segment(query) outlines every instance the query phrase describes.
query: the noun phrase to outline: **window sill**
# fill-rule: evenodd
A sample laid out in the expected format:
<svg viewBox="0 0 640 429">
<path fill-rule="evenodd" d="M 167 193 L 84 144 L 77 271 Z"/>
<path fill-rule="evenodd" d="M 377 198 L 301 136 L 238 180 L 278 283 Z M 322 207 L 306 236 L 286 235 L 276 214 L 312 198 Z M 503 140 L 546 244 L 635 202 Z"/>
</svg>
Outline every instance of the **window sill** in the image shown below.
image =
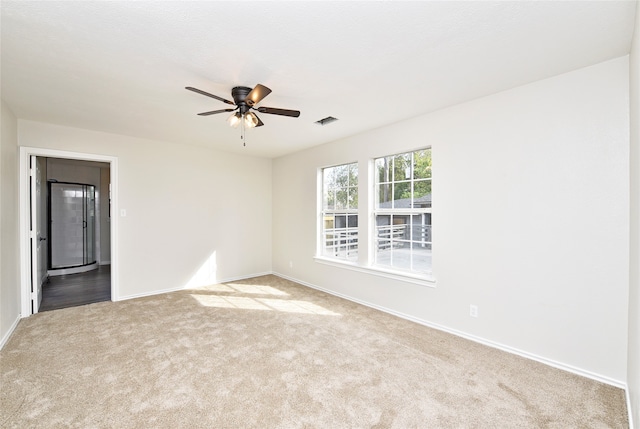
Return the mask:
<svg viewBox="0 0 640 429">
<path fill-rule="evenodd" d="M 410 283 L 436 288 L 436 279 L 429 274 L 420 275 L 385 269 L 380 267 L 368 266 L 363 266 L 353 262 L 328 258 L 321 256 L 315 256 L 314 260 L 319 263 L 360 272 Z"/>
</svg>

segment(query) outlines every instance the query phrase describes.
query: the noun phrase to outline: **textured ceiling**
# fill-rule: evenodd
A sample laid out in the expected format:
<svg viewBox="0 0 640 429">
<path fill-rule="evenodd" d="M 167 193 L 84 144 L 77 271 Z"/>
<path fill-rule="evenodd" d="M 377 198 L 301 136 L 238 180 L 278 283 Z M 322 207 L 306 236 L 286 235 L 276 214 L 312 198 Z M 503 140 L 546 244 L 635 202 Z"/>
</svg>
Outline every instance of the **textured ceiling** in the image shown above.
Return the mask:
<svg viewBox="0 0 640 429">
<path fill-rule="evenodd" d="M 630 49 L 636 1 L 460 2 L 148 2 L 144 1 L 100 2 L 1 1 L 2 97 L 19 118 L 184 144 L 202 145 L 251 155 L 276 157 L 499 91 L 627 54 Z M 230 100 L 232 86 L 253 86 L 259 82 L 274 90 L 260 105 L 301 110 L 300 119 L 259 114 L 266 126 L 247 131 L 247 147 L 242 146 L 239 129 L 231 129 L 225 121 L 229 114 L 198 117 L 196 113 L 229 107 L 223 103 L 183 89 L 190 85 Z M 340 120 L 324 127 L 313 123 L 329 115 Z"/>
</svg>

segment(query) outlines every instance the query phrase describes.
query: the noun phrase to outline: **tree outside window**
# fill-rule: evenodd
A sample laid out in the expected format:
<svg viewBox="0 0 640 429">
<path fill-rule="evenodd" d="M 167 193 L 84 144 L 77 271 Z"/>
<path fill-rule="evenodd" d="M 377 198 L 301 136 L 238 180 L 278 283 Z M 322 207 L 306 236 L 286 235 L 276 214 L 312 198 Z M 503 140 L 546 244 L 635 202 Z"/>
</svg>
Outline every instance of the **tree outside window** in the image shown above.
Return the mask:
<svg viewBox="0 0 640 429">
<path fill-rule="evenodd" d="M 324 168 L 322 172 L 322 256 L 356 262 L 358 254 L 358 166 L 356 162 L 337 166 Z"/>
</svg>

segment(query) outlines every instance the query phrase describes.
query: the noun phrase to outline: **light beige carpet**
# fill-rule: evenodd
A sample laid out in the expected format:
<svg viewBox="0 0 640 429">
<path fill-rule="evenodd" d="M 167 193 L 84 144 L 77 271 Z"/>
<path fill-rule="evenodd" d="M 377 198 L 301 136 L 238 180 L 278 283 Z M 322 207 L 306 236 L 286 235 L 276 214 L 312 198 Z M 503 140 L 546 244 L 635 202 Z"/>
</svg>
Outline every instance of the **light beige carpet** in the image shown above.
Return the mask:
<svg viewBox="0 0 640 429">
<path fill-rule="evenodd" d="M 627 428 L 624 391 L 354 304 L 270 275 L 248 280 L 115 303 L 106 302 L 42 313 L 22 321 L 0 354 L 1 378 L 0 428 L 76 427 L 81 428 L 599 428 Z"/>
</svg>

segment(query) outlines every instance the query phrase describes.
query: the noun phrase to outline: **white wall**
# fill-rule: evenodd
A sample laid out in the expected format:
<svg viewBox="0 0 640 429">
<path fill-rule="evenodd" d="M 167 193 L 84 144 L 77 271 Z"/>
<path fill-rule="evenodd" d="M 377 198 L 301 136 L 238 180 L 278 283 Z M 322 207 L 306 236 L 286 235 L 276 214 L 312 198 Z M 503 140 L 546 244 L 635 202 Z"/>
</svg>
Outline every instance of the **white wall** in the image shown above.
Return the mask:
<svg viewBox="0 0 640 429">
<path fill-rule="evenodd" d="M 628 59 L 624 57 L 538 82 L 274 160 L 273 169 L 273 269 L 280 274 L 379 307 L 509 348 L 620 386 L 626 381 L 629 217 Z M 434 275 L 437 280 L 435 289 L 313 262 L 316 237 L 316 170 L 322 166 L 359 161 L 362 181 L 370 158 L 428 146 L 433 147 L 434 173 Z M 469 318 L 469 304 L 479 305 L 479 318 Z M 367 196 L 360 192 L 360 207 L 368 206 Z M 366 230 L 367 216 L 360 217 L 361 231 Z"/>
<path fill-rule="evenodd" d="M 196 284 L 192 281 L 196 276 L 200 283 L 250 276 L 271 271 L 271 160 L 234 155 L 196 146 L 180 145 L 28 121 L 18 120 L 19 145 L 23 146 L 112 156 L 118 158 L 118 201 L 120 210 L 126 210 L 126 217 L 119 217 L 119 297 L 124 298 L 181 288 L 188 284 Z"/>
<path fill-rule="evenodd" d="M 100 188 L 101 167 L 105 166 L 108 167 L 108 163 L 101 163 L 75 160 L 71 160 L 52 158 L 47 158 L 47 180 L 56 180 L 60 182 L 69 182 L 82 183 L 94 185 L 96 189 Z"/>
<path fill-rule="evenodd" d="M 630 58 L 630 113 L 631 149 L 630 158 L 631 180 L 630 243 L 630 274 L 629 315 L 628 390 L 631 401 L 631 410 L 636 427 L 640 427 L 640 6 L 637 5 L 635 25 L 635 30 Z"/>
<path fill-rule="evenodd" d="M 17 167 L 18 163 L 17 134 L 17 122 L 16 118 L 4 101 L 1 101 L 0 173 L 0 348 L 5 342 L 20 318 L 20 297 L 18 247 L 18 184 Z"/>
</svg>

